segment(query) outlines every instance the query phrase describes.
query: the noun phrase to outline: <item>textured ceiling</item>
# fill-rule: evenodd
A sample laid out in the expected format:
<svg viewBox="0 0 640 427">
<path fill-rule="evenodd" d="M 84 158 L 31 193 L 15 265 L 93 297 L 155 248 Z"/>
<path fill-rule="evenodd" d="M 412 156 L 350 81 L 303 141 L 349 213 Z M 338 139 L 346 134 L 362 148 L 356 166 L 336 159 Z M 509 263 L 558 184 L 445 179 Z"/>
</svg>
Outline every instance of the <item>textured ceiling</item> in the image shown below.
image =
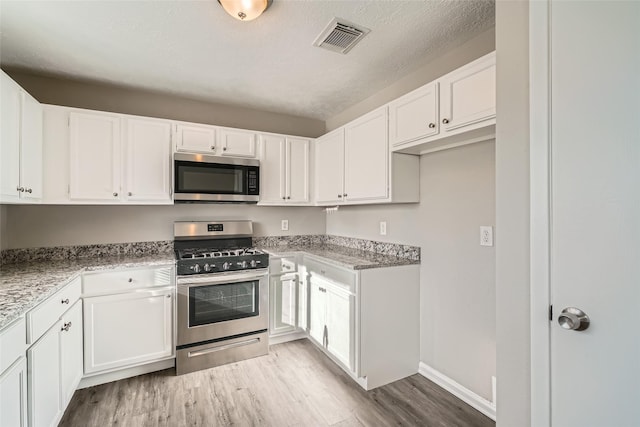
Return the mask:
<svg viewBox="0 0 640 427">
<path fill-rule="evenodd" d="M 438 1 L 398 0 L 338 1 L 275 0 L 263 16 L 252 22 L 240 22 L 228 16 L 216 1 L 14 1 L 0 0 L 0 62 L 3 67 L 18 68 L 44 74 L 134 87 L 216 102 L 319 119 L 329 118 L 387 86 L 447 50 L 457 46 L 494 25 L 494 0 Z M 316 37 L 335 16 L 371 29 L 370 33 L 346 56 L 311 46 Z"/>
</svg>

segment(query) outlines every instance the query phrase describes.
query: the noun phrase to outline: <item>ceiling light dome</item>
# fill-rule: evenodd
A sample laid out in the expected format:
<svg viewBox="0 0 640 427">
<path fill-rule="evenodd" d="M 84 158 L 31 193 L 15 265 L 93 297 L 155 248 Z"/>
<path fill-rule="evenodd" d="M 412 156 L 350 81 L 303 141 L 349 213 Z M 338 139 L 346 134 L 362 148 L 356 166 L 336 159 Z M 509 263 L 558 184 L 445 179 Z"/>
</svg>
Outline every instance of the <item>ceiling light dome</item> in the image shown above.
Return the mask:
<svg viewBox="0 0 640 427">
<path fill-rule="evenodd" d="M 243 21 L 249 21 L 253 20 L 259 16 L 269 7 L 273 0 L 218 0 L 218 1 L 227 13 L 237 19 Z"/>
</svg>

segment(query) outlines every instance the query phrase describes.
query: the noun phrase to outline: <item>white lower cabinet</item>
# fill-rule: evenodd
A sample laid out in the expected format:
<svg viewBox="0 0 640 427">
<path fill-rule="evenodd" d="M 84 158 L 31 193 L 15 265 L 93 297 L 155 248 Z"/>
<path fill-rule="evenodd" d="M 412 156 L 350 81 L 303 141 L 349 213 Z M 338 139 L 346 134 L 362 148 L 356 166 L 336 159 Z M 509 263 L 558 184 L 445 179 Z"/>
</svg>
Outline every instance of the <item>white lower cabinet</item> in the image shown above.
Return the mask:
<svg viewBox="0 0 640 427">
<path fill-rule="evenodd" d="M 139 364 L 166 357 L 171 357 L 174 351 L 173 340 L 173 289 L 143 291 L 84 298 L 84 314 L 85 336 L 84 347 L 85 375 Z"/>
<path fill-rule="evenodd" d="M 0 375 L 0 426 L 7 427 L 27 427 L 27 366 L 26 359 L 23 355 L 10 367 Z"/>
<path fill-rule="evenodd" d="M 271 286 L 270 295 L 270 320 L 270 335 L 272 336 L 295 331 L 297 326 L 297 303 L 296 305 L 298 281 L 297 274 L 291 274 L 287 275 L 270 277 Z"/>
<path fill-rule="evenodd" d="M 82 301 L 77 301 L 71 309 L 62 316 L 62 324 L 60 328 L 60 357 L 61 407 L 63 411 L 71 399 L 83 375 L 83 330 Z"/>
<path fill-rule="evenodd" d="M 341 287 L 336 285 L 320 276 L 312 275 L 310 281 L 310 304 L 309 308 L 310 316 L 310 336 L 325 348 L 349 370 L 354 372 L 355 368 L 354 358 L 355 354 L 355 295 Z"/>
</svg>

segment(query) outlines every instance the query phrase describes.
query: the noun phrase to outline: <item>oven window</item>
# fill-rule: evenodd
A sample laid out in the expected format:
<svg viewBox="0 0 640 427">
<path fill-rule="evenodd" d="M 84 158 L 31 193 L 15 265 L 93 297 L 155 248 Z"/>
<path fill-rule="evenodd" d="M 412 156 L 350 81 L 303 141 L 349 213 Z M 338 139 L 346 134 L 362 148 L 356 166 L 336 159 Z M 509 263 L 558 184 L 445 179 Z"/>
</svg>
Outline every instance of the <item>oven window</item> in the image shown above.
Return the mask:
<svg viewBox="0 0 640 427">
<path fill-rule="evenodd" d="M 202 193 L 225 194 L 243 194 L 245 185 L 245 168 L 232 165 L 211 164 L 192 162 L 183 162 L 179 161 L 175 163 L 176 183 L 176 191 L 182 193 Z"/>
<path fill-rule="evenodd" d="M 259 281 L 252 281 L 227 284 L 205 286 L 189 287 L 189 327 L 209 324 L 259 315 Z"/>
</svg>

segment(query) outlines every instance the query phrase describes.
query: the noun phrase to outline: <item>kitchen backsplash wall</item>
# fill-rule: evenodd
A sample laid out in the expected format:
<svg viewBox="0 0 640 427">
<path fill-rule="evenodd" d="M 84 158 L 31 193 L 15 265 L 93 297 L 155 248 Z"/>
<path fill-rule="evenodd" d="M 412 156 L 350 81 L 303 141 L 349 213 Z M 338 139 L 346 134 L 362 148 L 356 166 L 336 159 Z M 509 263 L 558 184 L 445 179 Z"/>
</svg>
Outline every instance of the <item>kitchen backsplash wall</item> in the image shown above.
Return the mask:
<svg viewBox="0 0 640 427">
<path fill-rule="evenodd" d="M 7 207 L 4 205 L 0 205 L 0 250 L 6 249 L 8 244 L 7 231 Z"/>
<path fill-rule="evenodd" d="M 318 207 L 267 207 L 243 204 L 182 204 L 163 206 L 69 206 L 47 205 L 25 205 L 5 206 L 7 222 L 6 232 L 2 239 L 6 240 L 5 248 L 26 248 L 136 242 L 173 240 L 173 221 L 198 220 L 245 219 L 254 221 L 254 236 L 321 234 L 325 234 L 325 211 Z M 284 218 L 289 221 L 289 231 L 281 231 L 281 222 Z"/>
<path fill-rule="evenodd" d="M 479 246 L 479 226 L 485 225 L 495 226 L 495 144 L 493 140 L 421 156 L 420 167 L 420 203 L 403 205 L 342 207 L 336 212 L 327 215 L 327 234 L 419 246 L 421 251 L 421 361 L 441 372 L 488 400 L 492 398 L 491 377 L 496 374 L 495 271 L 495 247 Z M 379 221 L 386 221 L 386 236 L 379 235 Z"/>
</svg>

